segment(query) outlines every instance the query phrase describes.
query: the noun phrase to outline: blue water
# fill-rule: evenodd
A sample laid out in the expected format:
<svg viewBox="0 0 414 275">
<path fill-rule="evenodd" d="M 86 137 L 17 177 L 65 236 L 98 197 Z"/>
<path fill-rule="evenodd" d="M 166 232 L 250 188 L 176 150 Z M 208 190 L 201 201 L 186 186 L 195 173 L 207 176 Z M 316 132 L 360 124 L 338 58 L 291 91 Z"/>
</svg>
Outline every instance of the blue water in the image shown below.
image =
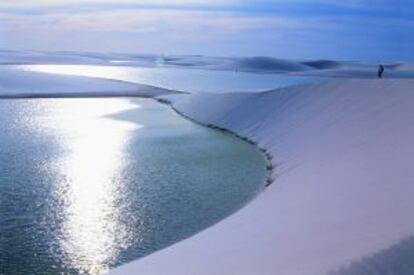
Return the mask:
<svg viewBox="0 0 414 275">
<path fill-rule="evenodd" d="M 113 66 L 79 65 L 26 65 L 24 66 L 14 66 L 21 69 L 43 72 L 106 78 L 121 80 L 134 83 L 145 84 L 175 90 L 190 92 L 200 92 L 217 93 L 230 92 L 253 91 L 260 91 L 283 87 L 297 84 L 312 83 L 323 79 L 319 77 L 310 77 L 294 76 L 283 74 L 264 74 L 240 72 L 191 69 L 165 68 L 147 68 L 135 67 Z"/>
<path fill-rule="evenodd" d="M 0 274 L 101 274 L 111 267 L 134 260 L 188 237 L 228 216 L 248 202 L 262 189 L 265 176 L 265 161 L 256 148 L 232 136 L 195 125 L 183 119 L 165 106 L 151 100 L 107 99 L 47 99 L 25 100 L 0 100 L 0 103 L 0 189 Z"/>
</svg>

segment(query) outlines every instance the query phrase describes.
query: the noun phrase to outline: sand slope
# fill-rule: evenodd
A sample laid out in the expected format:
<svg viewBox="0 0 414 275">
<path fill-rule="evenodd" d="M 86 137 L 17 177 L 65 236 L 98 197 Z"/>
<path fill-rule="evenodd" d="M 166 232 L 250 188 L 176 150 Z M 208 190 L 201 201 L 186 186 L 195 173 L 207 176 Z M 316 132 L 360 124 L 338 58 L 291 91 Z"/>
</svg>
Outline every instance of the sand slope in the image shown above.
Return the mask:
<svg viewBox="0 0 414 275">
<path fill-rule="evenodd" d="M 142 259 L 114 270 L 110 274 L 155 274 L 205 275 L 252 274 L 311 275 L 334 273 L 341 270 L 346 274 L 348 265 L 354 261 L 364 262 L 365 257 L 371 257 L 366 274 L 374 274 L 381 269 L 386 270 L 382 262 L 372 261 L 372 257 L 414 234 L 414 220 L 412 216 L 414 209 L 414 171 L 412 167 L 414 160 L 414 80 L 342 80 L 304 86 L 285 88 L 268 92 L 251 94 L 196 94 L 164 97 L 179 111 L 205 124 L 213 124 L 234 131 L 255 141 L 270 151 L 275 165 L 274 182 L 265 192 L 245 208 L 218 224 L 189 239 Z M 401 258 L 396 260 L 409 264 L 413 260 Z"/>
</svg>

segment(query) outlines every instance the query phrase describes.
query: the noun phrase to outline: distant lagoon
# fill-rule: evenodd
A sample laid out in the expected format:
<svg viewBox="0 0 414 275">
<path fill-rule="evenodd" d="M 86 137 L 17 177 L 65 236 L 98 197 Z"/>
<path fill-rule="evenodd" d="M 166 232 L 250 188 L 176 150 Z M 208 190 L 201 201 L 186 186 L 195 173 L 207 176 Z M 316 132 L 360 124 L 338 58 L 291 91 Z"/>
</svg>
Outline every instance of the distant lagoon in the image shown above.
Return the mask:
<svg viewBox="0 0 414 275">
<path fill-rule="evenodd" d="M 190 92 L 202 92 L 215 93 L 232 92 L 255 91 L 261 91 L 299 84 L 309 83 L 319 81 L 324 78 L 319 77 L 301 76 L 295 76 L 284 74 L 265 74 L 242 72 L 193 69 L 167 68 L 157 67 L 153 68 L 139 67 L 115 66 L 89 65 L 18 65 L 13 67 L 26 70 L 41 72 L 94 77 L 120 80 L 134 83 L 150 85 L 175 90 Z"/>
</svg>

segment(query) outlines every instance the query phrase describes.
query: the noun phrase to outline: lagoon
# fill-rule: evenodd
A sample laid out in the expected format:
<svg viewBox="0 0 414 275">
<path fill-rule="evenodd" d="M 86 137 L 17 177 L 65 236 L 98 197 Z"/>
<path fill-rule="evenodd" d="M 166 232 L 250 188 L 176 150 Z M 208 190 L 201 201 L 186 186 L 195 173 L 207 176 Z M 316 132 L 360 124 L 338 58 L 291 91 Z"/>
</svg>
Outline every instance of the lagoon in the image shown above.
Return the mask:
<svg viewBox="0 0 414 275">
<path fill-rule="evenodd" d="M 194 93 L 214 93 L 263 91 L 283 87 L 300 84 L 311 83 L 322 81 L 323 77 L 300 76 L 296 76 L 285 74 L 266 74 L 243 72 L 211 70 L 153 67 L 106 66 L 98 65 L 18 65 L 9 67 L 31 71 L 56 74 L 73 75 L 120 80 L 133 83 L 144 84 L 168 89 Z"/>
<path fill-rule="evenodd" d="M 188 237 L 214 224 L 242 207 L 261 191 L 266 176 L 265 159 L 257 148 L 228 134 L 202 127 L 185 120 L 166 106 L 149 99 L 107 98 L 108 99 L 34 99 L 0 100 L 1 131 L 0 138 L 0 274 L 101 274 L 110 268 L 145 256 Z"/>
</svg>

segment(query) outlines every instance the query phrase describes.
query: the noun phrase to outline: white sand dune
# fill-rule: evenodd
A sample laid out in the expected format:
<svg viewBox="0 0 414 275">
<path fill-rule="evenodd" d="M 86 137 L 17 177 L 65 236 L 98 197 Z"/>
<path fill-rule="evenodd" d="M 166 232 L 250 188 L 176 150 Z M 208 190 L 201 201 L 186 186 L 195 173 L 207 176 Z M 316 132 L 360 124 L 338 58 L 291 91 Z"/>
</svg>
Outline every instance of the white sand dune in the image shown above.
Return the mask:
<svg viewBox="0 0 414 275">
<path fill-rule="evenodd" d="M 371 258 L 376 255 L 388 255 L 387 248 L 414 236 L 414 199 L 414 127 L 414 80 L 339 80 L 325 83 L 285 88 L 263 93 L 205 94 L 182 95 L 164 97 L 180 112 L 204 124 L 211 124 L 231 130 L 256 142 L 272 154 L 274 165 L 274 183 L 254 201 L 232 216 L 193 237 L 147 257 L 113 270 L 110 274 L 164 275 L 169 274 L 191 275 L 232 274 L 243 275 L 266 274 L 296 275 L 351 274 L 360 267 L 346 268 L 355 261 L 359 263 L 368 258 L 366 272 L 357 274 L 395 274 L 379 272 L 381 264 Z M 399 258 L 397 253 L 394 259 L 412 267 L 412 259 Z"/>
<path fill-rule="evenodd" d="M 104 96 L 134 96 L 151 97 L 164 94 L 168 94 L 174 92 L 168 90 L 147 85 L 135 84 L 126 82 L 77 76 L 67 76 L 19 70 L 12 67 L 14 66 L 0 66 L 0 98 L 16 98 L 39 97 L 81 97 Z"/>
<path fill-rule="evenodd" d="M 67 63 L 72 64 L 102 64 L 106 61 L 99 56 L 92 55 L 88 55 L 90 56 L 73 53 L 55 53 L 51 52 L 31 51 L 20 51 L 4 50 L 0 50 L 0 64 L 63 64 Z"/>
</svg>

